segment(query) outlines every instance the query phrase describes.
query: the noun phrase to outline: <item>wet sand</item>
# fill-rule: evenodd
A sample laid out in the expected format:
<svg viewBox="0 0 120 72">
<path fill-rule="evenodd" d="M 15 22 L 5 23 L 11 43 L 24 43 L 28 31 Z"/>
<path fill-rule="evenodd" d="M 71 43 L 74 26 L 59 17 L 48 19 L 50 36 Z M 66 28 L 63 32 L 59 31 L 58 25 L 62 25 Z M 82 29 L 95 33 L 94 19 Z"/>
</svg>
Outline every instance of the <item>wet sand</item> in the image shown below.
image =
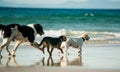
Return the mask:
<svg viewBox="0 0 120 72">
<path fill-rule="evenodd" d="M 59 56 L 58 54 L 58 50 L 56 49 L 54 49 L 52 58 L 51 56 L 50 58 L 49 56 L 46 50 L 45 49 L 45 54 L 42 54 L 42 52 L 38 50 L 27 45 L 21 45 L 18 49 L 16 53 L 16 57 L 7 57 L 5 48 L 2 52 L 3 58 L 1 60 L 0 68 L 0 72 L 62 72 L 60 71 L 69 72 L 103 72 L 120 72 L 120 45 L 118 44 L 86 44 L 83 46 L 82 55 L 78 56 L 77 54 L 77 50 L 72 48 L 71 48 L 67 51 L 71 54 L 67 56 L 65 55 L 64 54 Z M 10 46 L 10 50 L 12 50 L 12 46 Z"/>
</svg>

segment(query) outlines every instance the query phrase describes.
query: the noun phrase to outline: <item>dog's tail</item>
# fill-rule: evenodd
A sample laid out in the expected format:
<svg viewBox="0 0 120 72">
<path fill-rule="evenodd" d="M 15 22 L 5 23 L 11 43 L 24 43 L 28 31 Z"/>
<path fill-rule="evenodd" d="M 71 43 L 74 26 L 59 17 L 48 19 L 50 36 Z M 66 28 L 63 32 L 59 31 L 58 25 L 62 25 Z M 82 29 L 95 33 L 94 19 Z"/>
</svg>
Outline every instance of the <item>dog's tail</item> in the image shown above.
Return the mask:
<svg viewBox="0 0 120 72">
<path fill-rule="evenodd" d="M 41 43 L 37 45 L 41 46 L 44 40 L 44 39 L 40 42 Z"/>
<path fill-rule="evenodd" d="M 0 25 L 0 30 L 4 30 L 6 26 L 1 24 Z"/>
</svg>

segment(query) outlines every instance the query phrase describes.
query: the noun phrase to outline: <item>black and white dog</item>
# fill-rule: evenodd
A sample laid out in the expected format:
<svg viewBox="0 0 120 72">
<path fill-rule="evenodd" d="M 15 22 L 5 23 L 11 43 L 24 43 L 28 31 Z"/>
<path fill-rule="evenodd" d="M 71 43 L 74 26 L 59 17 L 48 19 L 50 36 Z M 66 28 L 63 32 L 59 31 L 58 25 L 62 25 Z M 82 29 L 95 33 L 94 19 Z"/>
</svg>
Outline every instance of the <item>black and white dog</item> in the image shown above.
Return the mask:
<svg viewBox="0 0 120 72">
<path fill-rule="evenodd" d="M 31 46 L 32 46 L 40 50 L 41 50 L 38 45 L 37 42 L 34 42 L 35 38 L 35 37 L 37 34 L 42 35 L 44 34 L 43 27 L 39 24 L 29 24 L 28 26 L 24 25 L 16 24 L 10 24 L 5 26 L 5 25 L 0 24 L 0 30 L 2 30 L 1 33 L 1 37 L 2 35 L 3 42 L 0 47 L 0 55 L 2 58 L 1 52 L 4 47 L 6 47 L 7 53 L 8 55 L 12 55 L 15 56 L 15 52 L 20 44 L 24 42 L 29 42 Z M 12 51 L 12 52 L 11 54 L 8 48 L 9 45 L 11 41 L 16 41 L 16 43 Z"/>
</svg>

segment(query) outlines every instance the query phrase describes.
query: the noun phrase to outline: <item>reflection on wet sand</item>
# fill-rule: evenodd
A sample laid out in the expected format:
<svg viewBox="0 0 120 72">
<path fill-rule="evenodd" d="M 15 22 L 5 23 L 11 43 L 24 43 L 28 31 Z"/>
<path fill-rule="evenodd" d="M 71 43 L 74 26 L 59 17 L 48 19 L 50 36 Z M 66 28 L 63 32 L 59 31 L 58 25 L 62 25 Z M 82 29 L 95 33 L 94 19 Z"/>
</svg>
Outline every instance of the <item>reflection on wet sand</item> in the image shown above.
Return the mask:
<svg viewBox="0 0 120 72">
<path fill-rule="evenodd" d="M 34 63 L 27 65 L 30 66 L 57 66 L 64 67 L 73 65 L 76 66 L 82 66 L 83 65 L 82 62 L 82 56 L 73 56 L 75 57 L 71 56 L 63 56 L 61 57 L 44 57 L 40 58 L 38 62 L 32 62 Z M 15 58 L 17 57 L 8 57 L 4 59 L 7 61 L 1 61 L 1 63 L 0 67 L 3 66 L 7 67 L 11 66 L 16 67 L 21 66 L 25 66 L 23 61 L 23 64 L 22 62 L 23 65 L 19 64 L 20 62 L 19 61 L 21 60 L 17 59 Z M 29 62 L 29 59 L 28 60 Z"/>
<path fill-rule="evenodd" d="M 75 56 L 74 60 L 73 60 L 69 62 L 67 62 L 69 66 L 70 65 L 78 65 L 82 66 L 83 65 L 82 60 L 82 56 L 81 55 L 76 57 Z"/>
<path fill-rule="evenodd" d="M 45 56 L 42 61 L 44 67 L 45 66 L 47 65 L 48 66 L 60 66 L 60 63 L 62 59 L 62 57 L 60 58 L 59 59 L 57 62 L 54 61 L 52 57 L 48 57 L 47 61 L 45 61 Z"/>
<path fill-rule="evenodd" d="M 19 66 L 16 61 L 15 57 L 7 57 L 6 60 L 6 62 L 4 63 L 1 62 L 2 65 L 6 67 L 7 67 L 11 66 L 9 65 L 10 61 L 11 61 L 14 67 L 18 67 Z"/>
</svg>

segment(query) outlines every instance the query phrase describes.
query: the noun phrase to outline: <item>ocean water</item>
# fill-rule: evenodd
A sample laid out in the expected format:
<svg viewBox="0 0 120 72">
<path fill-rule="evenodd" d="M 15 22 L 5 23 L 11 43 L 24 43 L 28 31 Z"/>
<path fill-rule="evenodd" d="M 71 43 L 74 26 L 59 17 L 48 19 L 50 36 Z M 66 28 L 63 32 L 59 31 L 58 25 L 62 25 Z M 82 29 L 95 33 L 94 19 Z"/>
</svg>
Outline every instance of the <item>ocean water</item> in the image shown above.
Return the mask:
<svg viewBox="0 0 120 72">
<path fill-rule="evenodd" d="M 120 41 L 120 10 L 104 9 L 61 9 L 43 8 L 6 8 L 0 7 L 0 24 L 8 25 L 9 24 L 14 23 L 18 23 L 23 25 L 27 25 L 33 23 L 39 23 L 43 26 L 45 33 L 44 37 L 45 36 L 59 36 L 64 34 L 65 35 L 69 37 L 75 37 L 79 36 L 84 33 L 87 33 L 91 38 L 89 42 L 85 42 L 88 43 L 118 43 L 119 45 Z M 38 39 L 41 37 L 37 36 L 37 40 Z M 1 35 L 0 37 L 1 39 Z"/>
</svg>

